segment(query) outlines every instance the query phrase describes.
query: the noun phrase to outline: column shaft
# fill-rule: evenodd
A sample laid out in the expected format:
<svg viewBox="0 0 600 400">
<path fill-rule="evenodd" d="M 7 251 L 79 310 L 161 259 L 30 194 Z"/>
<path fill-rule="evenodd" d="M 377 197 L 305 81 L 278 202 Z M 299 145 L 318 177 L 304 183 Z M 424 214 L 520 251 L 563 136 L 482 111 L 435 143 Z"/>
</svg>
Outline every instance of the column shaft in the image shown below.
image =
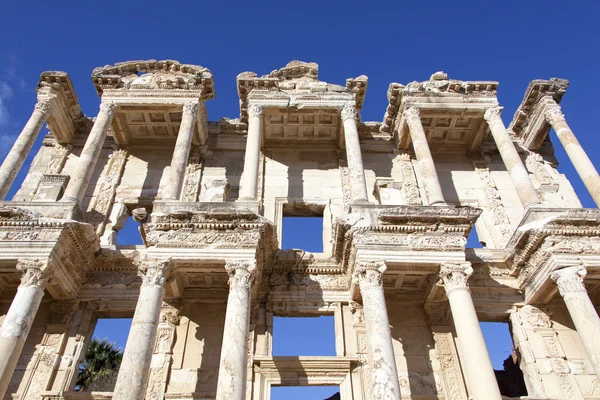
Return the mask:
<svg viewBox="0 0 600 400">
<path fill-rule="evenodd" d="M 148 383 L 151 363 L 164 292 L 164 286 L 169 270 L 169 261 L 155 261 L 153 262 L 143 262 L 140 271 L 143 282 L 140 288 L 140 292 L 137 304 L 114 391 L 113 400 L 144 400 Z"/>
<path fill-rule="evenodd" d="M 600 206 L 600 177 L 596 169 L 572 131 L 568 125 L 560 108 L 557 104 L 556 106 L 547 111 L 545 115 L 547 120 L 555 131 L 568 156 L 580 177 L 591 195 L 597 206 Z"/>
<path fill-rule="evenodd" d="M 198 102 L 186 103 L 183 107 L 182 119 L 179 130 L 173 155 L 168 174 L 167 186 L 165 188 L 163 196 L 164 199 L 179 200 L 184 180 L 189 157 L 197 114 Z"/>
<path fill-rule="evenodd" d="M 443 264 L 440 273 L 448 297 L 458 341 L 460 346 L 463 365 L 468 374 L 467 385 L 471 397 L 475 400 L 498 400 L 502 399 L 493 368 L 468 287 L 467 281 L 473 271 L 469 263 L 463 264 Z"/>
<path fill-rule="evenodd" d="M 368 202 L 368 195 L 363 164 L 359 137 L 356 122 L 356 111 L 354 105 L 348 105 L 343 108 L 341 113 L 344 129 L 344 135 L 346 150 L 347 162 L 351 188 L 352 202 Z"/>
<path fill-rule="evenodd" d="M 0 200 L 4 199 L 21 167 L 28 155 L 42 127 L 53 110 L 50 101 L 47 100 L 37 103 L 31 116 L 0 167 Z"/>
<path fill-rule="evenodd" d="M 372 391 L 376 399 L 389 400 L 401 398 L 400 388 L 387 311 L 382 283 L 383 275 L 387 266 L 382 262 L 370 262 L 357 265 L 355 271 L 355 282 L 359 283 L 363 303 L 369 355 L 369 362 L 371 370 Z"/>
<path fill-rule="evenodd" d="M 65 191 L 65 193 L 61 201 L 69 201 L 81 203 L 83 199 L 93 173 L 103 145 L 117 107 L 115 103 L 101 103 L 99 113 L 90 132 L 79 158 L 78 167 L 74 172 Z"/>
<path fill-rule="evenodd" d="M 537 204 L 541 204 L 542 202 L 530 179 L 527 171 L 515 147 L 513 142 L 504 125 L 500 116 L 501 107 L 494 107 L 486 110 L 484 118 L 487 122 L 502 159 L 511 178 L 523 207 L 527 207 Z"/>
<path fill-rule="evenodd" d="M 41 301 L 44 295 L 44 289 L 51 269 L 47 262 L 42 262 L 38 260 L 18 260 L 17 269 L 24 273 L 16 295 L 6 315 L 0 330 L 0 398 L 4 398 L 13 373 L 32 325 Z"/>
<path fill-rule="evenodd" d="M 424 184 L 428 201 L 428 205 L 446 205 L 442 190 L 433 159 L 421 121 L 419 111 L 416 107 L 410 107 L 403 115 L 407 122 L 409 129 L 413 146 L 417 160 L 420 174 Z"/>
<path fill-rule="evenodd" d="M 245 399 L 246 393 L 247 360 L 251 297 L 251 287 L 256 269 L 256 264 L 254 260 L 236 260 L 227 262 L 226 268 L 230 278 L 229 282 L 230 288 L 227 304 L 223 338 L 220 357 L 220 361 L 216 400 L 240 400 Z"/>
<path fill-rule="evenodd" d="M 240 185 L 240 199 L 251 200 L 256 200 L 257 196 L 258 181 L 261 146 L 262 114 L 262 107 L 255 105 L 251 105 L 248 110 L 248 129 L 244 163 L 244 168 Z"/>
<path fill-rule="evenodd" d="M 583 266 L 576 266 L 574 267 L 569 267 L 556 271 L 551 274 L 551 278 L 556 281 L 561 295 L 564 301 L 596 375 L 600 380 L 600 319 L 590 299 L 583 282 L 587 272 Z"/>
</svg>

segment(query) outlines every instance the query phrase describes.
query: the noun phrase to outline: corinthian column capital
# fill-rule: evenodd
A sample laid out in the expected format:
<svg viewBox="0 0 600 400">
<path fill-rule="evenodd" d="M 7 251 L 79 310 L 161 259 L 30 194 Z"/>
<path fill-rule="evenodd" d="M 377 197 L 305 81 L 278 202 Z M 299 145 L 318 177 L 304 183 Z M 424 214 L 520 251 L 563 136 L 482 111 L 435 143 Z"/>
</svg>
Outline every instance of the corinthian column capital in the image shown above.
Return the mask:
<svg viewBox="0 0 600 400">
<path fill-rule="evenodd" d="M 468 285 L 467 281 L 473 272 L 473 269 L 470 262 L 466 262 L 462 263 L 442 263 L 439 275 L 443 283 L 446 293 L 456 289 L 468 289 Z"/>
<path fill-rule="evenodd" d="M 261 106 L 254 104 L 248 108 L 248 113 L 250 117 L 262 117 L 263 109 Z"/>
<path fill-rule="evenodd" d="M 356 120 L 356 116 L 357 114 L 355 106 L 352 104 L 348 104 L 343 107 L 343 108 L 341 112 L 341 117 L 342 121 L 343 121 L 347 119 L 352 119 Z"/>
<path fill-rule="evenodd" d="M 226 263 L 225 268 L 229 276 L 229 284 L 230 288 L 237 287 L 250 288 L 256 275 L 256 260 L 228 260 Z"/>
<path fill-rule="evenodd" d="M 163 286 L 166 281 L 169 277 L 170 273 L 170 258 L 165 260 L 145 260 L 141 262 L 138 271 L 138 275 L 142 277 L 142 286 L 155 286 L 153 285 Z"/>
<path fill-rule="evenodd" d="M 115 113 L 118 107 L 117 103 L 111 102 L 101 102 L 100 106 L 100 110 L 105 113 L 111 116 Z"/>
<path fill-rule="evenodd" d="M 565 118 L 559 105 L 557 105 L 549 108 L 544 112 L 544 116 L 547 122 L 553 125 L 559 122 L 564 121 L 565 121 Z"/>
<path fill-rule="evenodd" d="M 418 108 L 416 107 L 410 107 L 410 108 L 403 112 L 403 116 L 406 120 L 410 127 L 411 126 L 415 124 L 421 124 L 420 116 L 420 112 Z"/>
<path fill-rule="evenodd" d="M 573 266 L 554 271 L 550 276 L 556 283 L 562 297 L 566 294 L 578 292 L 587 292 L 584 285 L 584 279 L 587 273 L 585 267 L 581 266 Z"/>
<path fill-rule="evenodd" d="M 35 286 L 43 289 L 51 278 L 54 267 L 50 260 L 28 259 L 19 259 L 17 262 L 16 269 L 22 273 L 21 282 L 20 286 Z"/>
<path fill-rule="evenodd" d="M 46 118 L 52 114 L 53 108 L 51 100 L 43 100 L 36 103 L 35 107 L 35 111 L 37 111 L 43 114 L 44 118 Z"/>
<path fill-rule="evenodd" d="M 189 115 L 195 117 L 197 114 L 198 106 L 198 102 L 194 101 L 195 102 L 189 102 L 184 104 L 183 107 L 183 114 L 185 115 Z"/>
<path fill-rule="evenodd" d="M 484 119 L 489 123 L 496 121 L 500 118 L 502 107 L 498 106 L 497 106 L 486 109 L 484 115 Z"/>
<path fill-rule="evenodd" d="M 374 261 L 372 262 L 361 262 L 356 265 L 353 277 L 353 281 L 358 284 L 362 288 L 377 286 L 381 287 L 382 283 L 382 279 L 387 267 L 384 261 Z"/>
</svg>

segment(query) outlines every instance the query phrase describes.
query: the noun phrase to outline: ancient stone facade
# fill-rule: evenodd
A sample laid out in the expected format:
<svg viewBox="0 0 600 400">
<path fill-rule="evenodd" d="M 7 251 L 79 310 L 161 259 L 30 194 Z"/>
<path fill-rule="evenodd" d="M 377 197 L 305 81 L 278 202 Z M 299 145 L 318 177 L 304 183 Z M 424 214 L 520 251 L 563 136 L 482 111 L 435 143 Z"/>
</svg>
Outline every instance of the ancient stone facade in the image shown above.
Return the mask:
<svg viewBox="0 0 600 400">
<path fill-rule="evenodd" d="M 95 69 L 91 76 L 102 103 L 94 119 L 82 114 L 71 80 L 65 72 L 43 72 L 37 89 L 38 101 L 27 124 L 0 169 L 0 195 L 4 198 L 45 122 L 50 130 L 15 198 L 0 202 L 0 397 L 7 399 L 174 399 L 267 400 L 273 385 L 339 385 L 342 399 L 501 399 L 479 321 L 508 321 L 514 340 L 514 359 L 522 371 L 529 399 L 600 399 L 600 210 L 583 208 L 567 179 L 557 171 L 549 134 L 552 127 L 596 202 L 600 204 L 600 179 L 558 106 L 569 82 L 560 79 L 534 80 L 508 128 L 503 124 L 494 81 L 457 81 L 438 71 L 427 82 L 391 83 L 383 122 L 360 121 L 368 80 L 363 75 L 339 85 L 319 81 L 317 64 L 295 61 L 265 76 L 245 71 L 237 76 L 240 118 L 209 121 L 204 103 L 215 97 L 213 77 L 208 68 L 171 61 L 129 61 Z M 78 370 L 98 317 L 134 317 L 114 392 L 75 392 Z M 313 316 L 334 315 L 337 356 L 273 357 L 273 316 Z M 323 216 L 323 253 L 281 248 L 282 218 L 287 215 Z M 114 239 L 129 215 L 139 222 L 144 246 L 119 246 Z M 467 236 L 475 228 L 484 248 L 467 248 Z"/>
</svg>

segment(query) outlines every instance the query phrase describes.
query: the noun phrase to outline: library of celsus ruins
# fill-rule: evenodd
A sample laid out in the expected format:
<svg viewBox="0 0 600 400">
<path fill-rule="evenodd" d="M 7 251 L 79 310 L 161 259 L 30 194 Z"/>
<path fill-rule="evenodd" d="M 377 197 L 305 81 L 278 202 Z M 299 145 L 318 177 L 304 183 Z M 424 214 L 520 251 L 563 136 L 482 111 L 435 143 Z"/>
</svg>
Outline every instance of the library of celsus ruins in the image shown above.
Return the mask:
<svg viewBox="0 0 600 400">
<path fill-rule="evenodd" d="M 294 61 L 266 75 L 242 71 L 236 79 L 240 108 L 236 119 L 208 115 L 206 103 L 214 99 L 219 85 L 208 68 L 170 60 L 126 61 L 93 69 L 92 81 L 101 100 L 98 115 L 84 116 L 71 80 L 65 71 L 42 72 L 32 114 L 0 168 L 0 399 L 228 400 L 270 400 L 273 386 L 337 386 L 340 400 L 399 400 L 600 399 L 600 210 L 583 208 L 568 179 L 558 171 L 551 136 L 555 135 L 596 203 L 600 205 L 600 177 L 570 128 L 559 104 L 569 84 L 565 79 L 533 80 L 525 90 L 523 101 L 508 126 L 503 121 L 497 96 L 498 82 L 457 80 L 440 70 L 424 82 L 390 83 L 381 123 L 360 119 L 369 79 L 363 75 L 338 84 L 319 81 L 318 64 Z M 133 318 L 122 361 L 111 385 L 96 391 L 84 391 L 76 382 L 97 322 L 100 318 Z M 274 318 L 331 316 L 334 322 L 335 356 L 273 356 Z M 322 230 L 298 234 L 322 237 L 322 252 L 282 248 L 284 218 L 321 218 Z M 503 322 L 509 326 L 514 348 L 502 372 L 493 367 L 479 322 Z M 6 197 L 45 123 L 49 128 L 22 184 Z M 119 231 L 129 222 L 137 224 L 143 245 L 118 244 Z"/>
</svg>

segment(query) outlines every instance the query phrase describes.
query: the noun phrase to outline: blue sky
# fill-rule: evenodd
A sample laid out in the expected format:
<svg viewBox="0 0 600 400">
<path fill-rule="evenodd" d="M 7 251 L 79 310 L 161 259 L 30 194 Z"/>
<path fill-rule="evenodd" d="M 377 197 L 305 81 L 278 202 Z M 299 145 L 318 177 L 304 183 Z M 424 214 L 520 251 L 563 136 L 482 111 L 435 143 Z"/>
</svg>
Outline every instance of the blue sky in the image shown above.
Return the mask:
<svg viewBox="0 0 600 400">
<path fill-rule="evenodd" d="M 495 2 L 482 1 L 372 2 L 357 1 L 251 2 L 201 2 L 170 3 L 150 1 L 106 3 L 55 0 L 5 2 L 0 13 L 0 160 L 4 159 L 14 139 L 29 117 L 35 102 L 35 86 L 42 70 L 64 70 L 70 74 L 84 112 L 91 117 L 97 114 L 99 101 L 89 77 L 94 67 L 135 59 L 172 59 L 208 67 L 214 74 L 217 98 L 207 104 L 210 120 L 224 116 L 235 117 L 239 114 L 235 78 L 239 72 L 250 71 L 266 74 L 294 59 L 317 62 L 320 66 L 320 80 L 344 84 L 345 79 L 363 74 L 369 76 L 369 85 L 362 120 L 381 120 L 387 104 L 386 91 L 391 82 L 407 83 L 414 80 L 426 80 L 434 71 L 445 70 L 451 78 L 470 80 L 496 80 L 500 82 L 498 97 L 504 107 L 503 120 L 508 125 L 531 79 L 557 77 L 569 79 L 571 84 L 561 104 L 568 122 L 595 164 L 600 165 L 597 134 L 597 96 L 600 91 L 598 74 L 600 27 L 597 18 L 600 13 L 600 2 L 541 0 Z M 567 174 L 585 207 L 595 206 L 552 133 L 561 172 Z M 41 139 L 42 135 L 8 196 L 14 194 Z"/>
</svg>

